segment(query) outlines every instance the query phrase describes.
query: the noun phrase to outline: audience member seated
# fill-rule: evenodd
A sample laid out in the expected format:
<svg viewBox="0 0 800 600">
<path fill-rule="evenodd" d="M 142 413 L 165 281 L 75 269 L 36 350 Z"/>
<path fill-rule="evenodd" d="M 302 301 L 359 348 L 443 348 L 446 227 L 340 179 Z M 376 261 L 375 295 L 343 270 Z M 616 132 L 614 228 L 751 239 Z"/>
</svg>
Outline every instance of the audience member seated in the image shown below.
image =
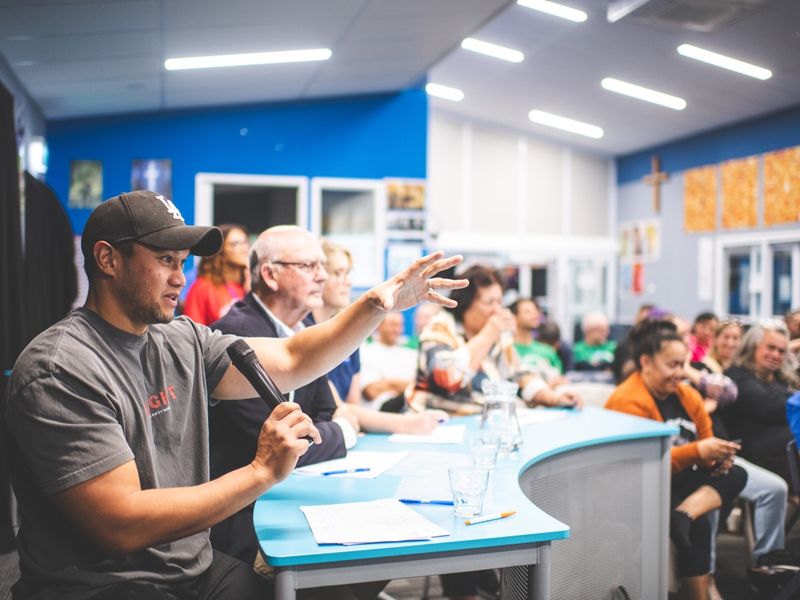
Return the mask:
<svg viewBox="0 0 800 600">
<path fill-rule="evenodd" d="M 425 410 L 395 414 L 388 412 L 378 412 L 360 404 L 360 353 L 358 349 L 349 358 L 328 373 L 329 383 L 335 399 L 339 404 L 346 404 L 348 411 L 357 418 L 360 428 L 367 431 L 393 433 L 429 433 L 448 418 L 448 414 L 440 410 Z M 345 247 L 327 240 L 322 240 L 321 246 L 325 256 L 328 274 L 322 290 L 322 305 L 313 309 L 305 318 L 305 324 L 310 325 L 323 322 L 331 318 L 350 304 L 352 256 Z M 348 397 L 347 403 L 344 403 L 343 397 Z"/>
<path fill-rule="evenodd" d="M 362 397 L 370 403 L 371 408 L 380 409 L 385 403 L 396 399 L 391 408 L 395 413 L 405 407 L 405 390 L 413 383 L 416 373 L 417 352 L 398 343 L 403 333 L 403 316 L 398 313 L 391 313 L 384 318 L 373 335 L 373 342 L 361 346 L 361 377 Z"/>
<path fill-rule="evenodd" d="M 630 349 L 629 337 L 630 329 L 622 340 L 618 345 L 614 354 L 614 359 L 611 368 L 613 376 L 614 382 L 618 384 L 625 380 L 631 373 L 635 371 L 635 365 L 633 361 Z M 634 320 L 634 326 L 646 319 L 656 319 L 663 318 L 666 313 L 655 305 L 650 303 L 645 303 L 640 305 Z"/>
<path fill-rule="evenodd" d="M 405 345 L 414 350 L 418 350 L 419 346 L 419 336 L 421 332 L 435 315 L 442 309 L 438 304 L 426 303 L 418 306 L 414 311 L 413 321 L 414 327 L 414 334 L 406 341 Z"/>
<path fill-rule="evenodd" d="M 546 320 L 540 324 L 537 333 L 537 340 L 542 343 L 552 347 L 555 351 L 558 359 L 557 366 L 561 374 L 572 370 L 573 365 L 572 350 L 571 346 L 562 340 L 560 329 L 557 323 L 551 320 Z"/>
<path fill-rule="evenodd" d="M 244 299 L 236 303 L 225 316 L 211 326 L 223 333 L 249 337 L 290 337 L 303 328 L 301 321 L 311 308 L 322 305 L 322 289 L 327 276 L 324 265 L 325 257 L 317 239 L 307 231 L 294 227 L 279 227 L 266 230 L 256 241 L 251 254 L 251 277 L 253 289 Z M 271 412 L 270 406 L 261 397 L 237 402 L 219 402 L 209 409 L 210 466 L 212 479 L 249 464 L 255 452 L 261 427 Z M 338 410 L 325 375 L 289 393 L 288 399 L 300 405 L 304 413 L 311 417 L 322 438 L 322 443 L 312 445 L 297 463 L 301 466 L 344 456 L 347 448 L 355 445 L 358 423 L 345 408 Z M 256 558 L 258 550 L 257 540 L 253 529 L 252 504 L 212 528 L 210 541 L 215 549 L 250 563 Z"/>
<path fill-rule="evenodd" d="M 223 233 L 224 241 L 222 250 L 213 256 L 201 258 L 197 271 L 197 276 L 187 293 L 182 310 L 184 315 L 201 324 L 208 325 L 216 321 L 227 312 L 234 302 L 244 297 L 249 287 L 248 257 L 249 245 L 246 229 L 240 225 L 227 224 L 219 226 Z"/>
<path fill-rule="evenodd" d="M 788 332 L 783 321 L 771 320 L 752 325 L 745 335 L 731 367 L 724 372 L 738 385 L 738 397 L 736 402 L 720 409 L 720 415 L 731 436 L 742 440 L 742 455 L 750 461 L 779 475 L 789 482 L 788 467 L 785 446 L 793 438 L 786 419 L 786 401 L 798 384 L 797 377 L 788 358 Z"/>
<path fill-rule="evenodd" d="M 617 343 L 609 340 L 610 328 L 607 317 L 601 312 L 591 312 L 584 316 L 582 320 L 583 339 L 574 345 L 573 352 L 574 368 L 578 371 L 606 371 L 610 372 L 613 361 Z"/>
<path fill-rule="evenodd" d="M 714 333 L 720 321 L 713 312 L 703 312 L 697 315 L 692 326 L 689 341 L 690 359 L 692 362 L 701 361 L 709 349 L 714 336 Z"/>
<path fill-rule="evenodd" d="M 685 597 L 704 600 L 708 594 L 711 550 L 711 534 L 708 513 L 732 502 L 746 484 L 747 475 L 743 469 L 733 464 L 735 453 L 740 448 L 737 444 L 714 437 L 711 421 L 703 407 L 702 398 L 691 386 L 683 382 L 683 368 L 688 350 L 673 323 L 663 320 L 644 320 L 630 331 L 631 347 L 636 369 L 613 393 L 606 408 L 672 424 L 679 428 L 679 434 L 674 436 L 671 457 L 672 469 L 670 535 L 677 551 L 677 568 Z"/>
<path fill-rule="evenodd" d="M 473 401 L 473 393 L 480 393 L 482 381 L 487 378 L 502 378 L 519 382 L 520 396 L 530 405 L 575 405 L 579 400 L 570 393 L 560 395 L 551 390 L 541 374 L 521 364 L 513 345 L 513 332 L 517 328 L 512 313 L 502 306 L 503 289 L 499 275 L 489 268 L 478 265 L 470 268 L 460 276 L 469 280 L 470 285 L 450 295 L 459 305 L 451 311 L 441 311 L 422 332 L 416 387 L 412 401 L 415 407 L 433 406 L 445 409 L 455 414 L 468 414 L 478 412 L 481 407 Z"/>
<path fill-rule="evenodd" d="M 771 552 L 784 549 L 785 544 L 784 527 L 788 489 L 786 482 L 778 475 L 737 456 L 734 463 L 744 468 L 748 475 L 747 483 L 740 494 L 741 498 L 753 504 L 754 518 L 754 546 L 750 555 L 751 567 L 755 567 L 761 557 Z M 738 321 L 722 321 L 716 329 L 710 348 L 701 362 L 691 364 L 702 376 L 696 386 L 704 398 L 705 406 L 711 417 L 715 434 L 724 439 L 731 439 L 716 409 L 736 401 L 738 390 L 735 383 L 723 374 L 724 369 L 730 367 L 741 342 L 742 326 Z"/>
<path fill-rule="evenodd" d="M 562 364 L 555 348 L 552 346 L 534 338 L 534 332 L 539 329 L 541 322 L 541 312 L 536 302 L 530 298 L 520 298 L 513 302 L 509 307 L 515 319 L 516 327 L 514 335 L 514 346 L 523 364 L 541 371 L 549 382 L 561 375 Z"/>
</svg>

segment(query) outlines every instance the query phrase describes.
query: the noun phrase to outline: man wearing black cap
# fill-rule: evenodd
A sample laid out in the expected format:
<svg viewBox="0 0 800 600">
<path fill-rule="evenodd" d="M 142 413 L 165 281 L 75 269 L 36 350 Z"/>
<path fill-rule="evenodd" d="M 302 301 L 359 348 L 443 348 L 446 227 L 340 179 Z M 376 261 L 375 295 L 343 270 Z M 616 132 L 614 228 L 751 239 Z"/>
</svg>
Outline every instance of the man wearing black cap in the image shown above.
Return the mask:
<svg viewBox="0 0 800 600">
<path fill-rule="evenodd" d="M 294 402 L 281 404 L 263 425 L 253 462 L 210 482 L 208 475 L 207 404 L 210 394 L 216 401 L 252 398 L 255 391 L 236 368 L 231 368 L 226 349 L 237 337 L 216 334 L 184 317 L 173 319 L 179 293 L 186 282 L 181 268 L 189 253 L 208 255 L 219 251 L 223 237 L 216 227 L 188 227 L 169 199 L 151 192 L 133 192 L 108 199 L 90 214 L 81 243 L 90 286 L 85 305 L 38 336 L 19 356 L 9 384 L 3 431 L 22 515 L 18 543 L 22 576 L 14 589 L 14 599 L 87 599 L 264 598 L 263 584 L 244 563 L 211 551 L 207 528 L 245 507 L 288 474 L 307 447 L 306 435 L 319 442 L 319 432 Z M 351 353 L 389 310 L 402 310 L 422 301 L 454 304 L 434 290 L 461 287 L 466 283 L 433 277 L 461 260 L 434 255 L 421 259 L 395 277 L 373 289 L 331 321 L 288 338 L 248 338 L 262 364 L 283 391 L 296 388 L 324 373 Z"/>
</svg>

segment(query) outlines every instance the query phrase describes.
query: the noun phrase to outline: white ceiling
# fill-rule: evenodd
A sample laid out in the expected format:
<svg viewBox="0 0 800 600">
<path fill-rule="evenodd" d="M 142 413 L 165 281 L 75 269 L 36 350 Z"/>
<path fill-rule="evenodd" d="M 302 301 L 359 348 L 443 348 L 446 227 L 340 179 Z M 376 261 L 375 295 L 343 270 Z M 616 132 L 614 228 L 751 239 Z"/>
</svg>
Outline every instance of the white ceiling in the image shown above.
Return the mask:
<svg viewBox="0 0 800 600">
<path fill-rule="evenodd" d="M 645 24 L 629 16 L 611 25 L 605 18 L 607 0 L 563 0 L 590 13 L 586 23 L 572 23 L 499 0 L 0 0 L 0 53 L 48 119 L 79 116 L 322 97 L 399 90 L 416 83 L 428 73 L 429 80 L 463 89 L 466 98 L 458 104 L 432 98 L 433 109 L 466 116 L 608 155 L 621 154 L 800 103 L 800 0 L 723 0 L 764 4 L 705 34 L 669 25 Z M 163 70 L 163 60 L 169 57 L 306 48 L 331 47 L 334 56 L 326 62 L 173 72 Z M 678 56 L 675 48 L 685 41 L 769 67 L 775 75 L 764 83 Z M 689 107 L 677 112 L 610 93 L 600 87 L 601 78 L 613 76 L 686 98 Z M 533 107 L 601 126 L 606 134 L 600 141 L 556 132 L 526 120 Z M 506 63 L 460 49 L 459 42 L 468 35 L 519 49 L 527 56 L 521 64 Z M 717 2 L 721 0 L 649 0 L 657 2 Z"/>
</svg>

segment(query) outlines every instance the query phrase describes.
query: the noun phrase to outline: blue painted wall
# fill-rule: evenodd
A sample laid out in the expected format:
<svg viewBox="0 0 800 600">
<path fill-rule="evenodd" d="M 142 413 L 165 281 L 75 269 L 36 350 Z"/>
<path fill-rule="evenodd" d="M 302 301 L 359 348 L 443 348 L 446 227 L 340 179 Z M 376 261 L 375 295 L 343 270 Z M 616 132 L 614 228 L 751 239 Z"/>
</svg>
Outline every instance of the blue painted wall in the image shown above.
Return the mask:
<svg viewBox="0 0 800 600">
<path fill-rule="evenodd" d="M 173 200 L 189 223 L 194 221 L 194 177 L 197 172 L 210 172 L 360 178 L 402 177 L 407 178 L 425 178 L 428 110 L 427 97 L 423 89 L 414 88 L 399 93 L 288 103 L 137 114 L 47 122 L 47 133 L 50 155 L 48 181 L 65 204 L 68 194 L 71 160 L 102 160 L 104 199 L 130 189 L 131 159 L 170 158 L 173 170 Z M 81 233 L 90 210 L 68 208 L 74 232 Z"/>
<path fill-rule="evenodd" d="M 619 185 L 640 179 L 651 171 L 651 157 L 655 154 L 661 157 L 661 169 L 669 173 L 794 146 L 800 145 L 800 105 L 755 119 L 735 124 L 628 155 L 617 157 L 617 181 Z"/>
</svg>

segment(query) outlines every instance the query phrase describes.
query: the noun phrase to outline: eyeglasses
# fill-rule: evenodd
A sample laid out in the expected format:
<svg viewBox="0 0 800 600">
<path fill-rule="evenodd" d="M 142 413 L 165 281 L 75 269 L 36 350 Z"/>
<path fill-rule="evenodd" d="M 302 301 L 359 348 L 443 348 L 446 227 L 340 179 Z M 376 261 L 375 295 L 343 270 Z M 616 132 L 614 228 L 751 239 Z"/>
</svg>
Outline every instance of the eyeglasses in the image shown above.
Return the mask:
<svg viewBox="0 0 800 600">
<path fill-rule="evenodd" d="M 296 267 L 301 271 L 308 274 L 317 273 L 322 270 L 326 270 L 327 265 L 326 261 L 320 260 L 316 260 L 314 261 L 269 261 L 270 263 L 279 265 Z"/>
</svg>

